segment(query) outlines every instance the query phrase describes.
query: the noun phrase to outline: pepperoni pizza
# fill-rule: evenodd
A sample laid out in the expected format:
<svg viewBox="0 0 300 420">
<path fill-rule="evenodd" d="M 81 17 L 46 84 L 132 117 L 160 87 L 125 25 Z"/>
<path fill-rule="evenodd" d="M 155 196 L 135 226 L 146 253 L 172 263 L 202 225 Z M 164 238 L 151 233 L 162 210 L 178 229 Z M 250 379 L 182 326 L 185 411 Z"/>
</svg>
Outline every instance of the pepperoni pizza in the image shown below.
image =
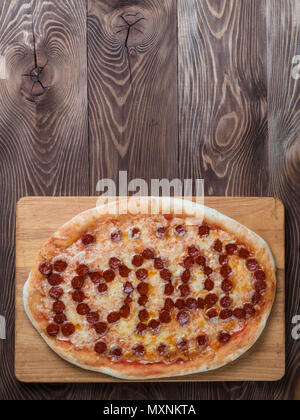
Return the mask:
<svg viewBox="0 0 300 420">
<path fill-rule="evenodd" d="M 43 248 L 24 288 L 24 301 L 26 312 L 35 327 L 51 348 L 66 360 L 80 367 L 128 379 L 143 379 L 176 376 L 216 369 L 236 359 L 253 345 L 263 331 L 274 300 L 276 282 L 274 261 L 269 248 L 265 241 L 247 228 L 212 209 L 204 207 L 204 219 L 191 224 L 187 214 L 179 215 L 174 212 L 167 214 L 123 214 L 115 216 L 98 208 L 80 214 L 55 233 Z M 145 201 L 156 200 L 160 207 L 165 199 L 144 198 Z"/>
</svg>

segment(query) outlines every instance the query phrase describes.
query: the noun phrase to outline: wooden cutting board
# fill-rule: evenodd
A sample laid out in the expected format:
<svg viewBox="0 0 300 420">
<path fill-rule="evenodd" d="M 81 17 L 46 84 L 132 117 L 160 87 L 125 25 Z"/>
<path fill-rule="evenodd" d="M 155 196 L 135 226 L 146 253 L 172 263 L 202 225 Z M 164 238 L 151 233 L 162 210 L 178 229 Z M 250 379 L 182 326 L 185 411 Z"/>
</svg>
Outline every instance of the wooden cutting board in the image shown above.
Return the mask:
<svg viewBox="0 0 300 420">
<path fill-rule="evenodd" d="M 15 323 L 15 375 L 22 382 L 122 382 L 121 380 L 102 374 L 86 371 L 76 367 L 64 361 L 52 351 L 33 328 L 24 311 L 22 299 L 22 292 L 24 284 L 35 261 L 41 246 L 56 229 L 77 214 L 96 205 L 97 197 L 28 197 L 20 200 L 17 205 L 16 238 L 16 268 Z M 215 371 L 175 378 L 157 380 L 153 382 L 212 381 L 273 381 L 281 379 L 285 372 L 285 317 L 284 304 L 285 300 L 284 283 L 285 266 L 284 229 L 284 207 L 279 200 L 271 198 L 245 198 L 209 197 L 205 199 L 205 204 L 220 211 L 247 226 L 265 239 L 270 245 L 276 261 L 278 285 L 276 300 L 267 327 L 259 340 L 253 348 L 236 361 L 225 367 Z"/>
</svg>

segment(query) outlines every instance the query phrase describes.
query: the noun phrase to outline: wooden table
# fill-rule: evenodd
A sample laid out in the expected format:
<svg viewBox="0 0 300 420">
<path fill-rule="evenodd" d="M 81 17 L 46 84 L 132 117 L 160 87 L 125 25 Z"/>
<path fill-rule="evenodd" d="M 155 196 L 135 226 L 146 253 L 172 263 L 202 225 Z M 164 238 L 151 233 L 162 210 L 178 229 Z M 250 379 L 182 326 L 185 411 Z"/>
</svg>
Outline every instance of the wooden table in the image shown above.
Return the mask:
<svg viewBox="0 0 300 420">
<path fill-rule="evenodd" d="M 300 168 L 299 107 L 300 80 L 295 77 L 293 57 L 300 54 L 299 42 L 300 14 L 298 0 L 138 0 L 134 1 L 104 0 L 70 0 L 62 2 L 55 0 L 0 0 L 0 291 L 0 314 L 5 316 L 7 324 L 7 340 L 0 340 L 0 398 L 137 399 L 275 399 L 300 398 L 300 342 L 291 338 L 292 318 L 300 312 L 300 279 L 299 256 L 300 218 Z M 227 383 L 143 384 L 43 385 L 18 383 L 13 374 L 15 211 L 16 200 L 25 195 L 95 195 L 98 180 L 107 177 L 118 180 L 118 170 L 127 170 L 129 179 L 142 178 L 149 182 L 152 178 L 205 178 L 206 195 L 273 196 L 281 198 L 286 206 L 287 270 L 286 276 L 287 322 L 287 373 L 282 381 L 275 383 Z"/>
</svg>

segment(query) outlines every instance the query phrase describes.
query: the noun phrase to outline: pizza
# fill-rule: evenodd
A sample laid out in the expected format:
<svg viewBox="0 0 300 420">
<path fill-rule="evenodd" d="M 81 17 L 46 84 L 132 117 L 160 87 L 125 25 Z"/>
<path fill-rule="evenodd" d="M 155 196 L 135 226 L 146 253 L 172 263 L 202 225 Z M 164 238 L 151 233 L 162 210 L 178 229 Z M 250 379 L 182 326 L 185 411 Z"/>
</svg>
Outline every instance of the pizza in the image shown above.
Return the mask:
<svg viewBox="0 0 300 420">
<path fill-rule="evenodd" d="M 257 341 L 265 326 L 273 304 L 276 285 L 275 264 L 269 247 L 263 239 L 244 226 L 213 209 L 202 206 L 203 218 L 191 217 L 188 211 L 177 214 L 175 206 L 167 215 L 162 212 L 165 201 L 179 204 L 183 200 L 168 198 L 142 198 L 147 205 L 154 200 L 161 210 L 157 213 L 143 212 L 111 214 L 109 205 L 92 209 L 80 214 L 60 228 L 43 247 L 24 287 L 24 302 L 26 313 L 34 326 L 52 349 L 65 360 L 83 368 L 126 379 L 146 379 L 184 375 L 216 369 L 233 361 L 244 353 Z M 199 205 L 185 200 L 185 208 L 194 208 Z M 125 201 L 119 200 L 120 207 Z"/>
</svg>

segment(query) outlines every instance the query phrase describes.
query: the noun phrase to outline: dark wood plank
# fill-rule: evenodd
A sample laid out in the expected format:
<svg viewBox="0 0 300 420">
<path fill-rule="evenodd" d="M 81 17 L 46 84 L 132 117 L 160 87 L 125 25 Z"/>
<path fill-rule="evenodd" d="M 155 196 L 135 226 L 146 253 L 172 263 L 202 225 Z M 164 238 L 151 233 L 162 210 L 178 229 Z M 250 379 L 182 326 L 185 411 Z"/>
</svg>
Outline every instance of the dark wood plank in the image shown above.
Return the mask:
<svg viewBox="0 0 300 420">
<path fill-rule="evenodd" d="M 275 8 L 273 0 L 267 0 L 268 44 L 268 72 L 269 76 L 268 87 L 269 131 L 269 153 L 270 171 L 269 194 L 278 196 L 282 199 L 286 207 L 286 260 L 287 264 L 286 287 L 287 339 L 287 372 L 284 380 L 272 387 L 274 398 L 285 399 L 300 399 L 300 370 L 299 343 L 292 338 L 292 318 L 300 313 L 300 221 L 300 132 L 299 128 L 300 114 L 300 81 L 292 78 L 293 57 L 300 54 L 300 9 L 298 0 L 278 0 Z"/>
<path fill-rule="evenodd" d="M 204 178 L 206 194 L 213 195 L 262 195 L 266 192 L 267 172 L 266 150 L 267 146 L 266 37 L 265 2 L 260 0 L 233 1 L 229 0 L 220 1 L 216 0 L 178 0 L 179 112 L 180 157 L 179 164 L 182 178 Z"/>
<path fill-rule="evenodd" d="M 204 178 L 206 195 L 263 195 L 267 194 L 268 166 L 267 82 L 266 31 L 266 3 L 260 0 L 237 2 L 228 1 L 194 0 L 178 0 L 179 114 L 180 159 L 181 177 Z M 244 383 L 240 384 L 190 385 L 190 396 L 197 399 L 207 395 L 211 398 L 225 399 L 232 398 L 250 398 L 259 394 L 259 385 Z"/>
<path fill-rule="evenodd" d="M 118 170 L 127 170 L 129 179 L 139 177 L 148 181 L 152 178 L 166 177 L 171 178 L 178 175 L 178 166 L 177 95 L 176 0 L 139 0 L 134 2 L 114 0 L 88 0 L 88 6 L 89 108 L 91 172 L 92 188 L 94 192 L 98 180 L 107 177 L 117 180 Z"/>
<path fill-rule="evenodd" d="M 86 0 L 73 0 L 61 2 L 37 0 L 33 1 L 9 0 L 2 0 L 0 7 L 0 54 L 5 58 L 6 78 L 0 79 L 0 163 L 0 241 L 0 314 L 5 316 L 7 321 L 7 341 L 0 340 L 0 398 L 47 398 L 52 388 L 44 386 L 24 385 L 17 382 L 14 377 L 13 350 L 14 318 L 14 257 L 15 205 L 19 197 L 26 195 L 82 195 L 88 193 L 89 176 L 88 165 L 86 30 Z M 21 75 L 29 74 L 36 67 L 41 67 L 39 74 L 41 83 L 34 83 L 30 77 Z"/>
</svg>

